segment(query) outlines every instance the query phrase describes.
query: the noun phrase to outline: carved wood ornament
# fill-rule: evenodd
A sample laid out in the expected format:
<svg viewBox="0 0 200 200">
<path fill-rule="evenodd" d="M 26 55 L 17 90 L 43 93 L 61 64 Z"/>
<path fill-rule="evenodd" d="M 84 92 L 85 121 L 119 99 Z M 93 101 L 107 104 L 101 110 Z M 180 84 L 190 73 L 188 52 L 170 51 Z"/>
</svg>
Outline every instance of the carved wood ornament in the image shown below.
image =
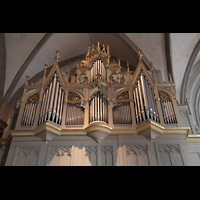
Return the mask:
<svg viewBox="0 0 200 200">
<path fill-rule="evenodd" d="M 115 98 L 117 99 L 115 100 L 129 100 L 129 93 L 130 92 L 127 91 L 123 92 Z"/>
<path fill-rule="evenodd" d="M 159 93 L 159 96 L 161 100 L 170 100 L 170 99 L 169 95 L 165 92 L 161 91 L 157 92 Z"/>
<path fill-rule="evenodd" d="M 81 101 L 81 99 L 80 95 L 76 94 L 78 93 L 73 92 L 69 92 L 68 95 L 68 101 Z"/>
<path fill-rule="evenodd" d="M 32 102 L 37 103 L 39 100 L 39 93 L 36 93 L 34 94 L 28 98 L 27 102 Z"/>
</svg>

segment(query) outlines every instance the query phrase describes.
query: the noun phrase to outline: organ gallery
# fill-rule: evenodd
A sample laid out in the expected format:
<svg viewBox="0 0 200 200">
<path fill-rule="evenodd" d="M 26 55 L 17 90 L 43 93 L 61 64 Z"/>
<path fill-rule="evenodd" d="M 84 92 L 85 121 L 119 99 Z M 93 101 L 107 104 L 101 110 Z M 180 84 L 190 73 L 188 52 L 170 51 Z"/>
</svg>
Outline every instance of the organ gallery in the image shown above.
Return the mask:
<svg viewBox="0 0 200 200">
<path fill-rule="evenodd" d="M 62 53 L 58 50 L 56 51 L 55 62 L 48 74 L 47 71 L 48 66 L 46 63 L 42 80 L 40 84 L 30 84 L 28 81 L 30 77 L 26 75 L 26 81 L 24 86 L 24 90 L 18 115 L 16 120 L 13 120 L 8 131 L 12 135 L 13 139 L 6 163 L 8 165 L 90 165 L 94 166 L 101 165 L 148 165 L 188 165 L 188 155 L 189 153 L 186 140 L 189 134 L 190 128 L 179 126 L 180 116 L 175 93 L 173 79 L 169 76 L 168 83 L 161 82 L 157 71 L 152 65 L 150 70 L 143 62 L 142 57 L 141 50 L 138 48 L 138 64 L 135 68 L 131 66 L 128 61 L 122 63 L 121 59 L 112 58 L 111 54 L 112 48 L 109 44 L 102 44 L 98 40 L 96 45 L 88 45 L 88 51 L 83 60 L 77 60 L 75 69 L 68 64 L 67 70 L 63 71 L 59 64 L 59 60 Z"/>
</svg>

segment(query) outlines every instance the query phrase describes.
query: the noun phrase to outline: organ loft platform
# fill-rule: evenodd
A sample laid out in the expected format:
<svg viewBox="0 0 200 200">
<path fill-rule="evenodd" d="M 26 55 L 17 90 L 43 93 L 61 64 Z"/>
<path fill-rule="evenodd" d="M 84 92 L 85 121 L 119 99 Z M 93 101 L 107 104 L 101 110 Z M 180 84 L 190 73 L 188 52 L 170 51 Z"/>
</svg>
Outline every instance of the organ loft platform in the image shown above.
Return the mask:
<svg viewBox="0 0 200 200">
<path fill-rule="evenodd" d="M 20 108 L 14 110 L 12 116 L 12 121 L 9 126 L 8 132 L 12 138 L 9 151 L 6 160 L 5 165 L 89 165 L 95 166 L 106 165 L 146 165 L 148 166 L 153 165 L 157 166 L 166 165 L 190 165 L 191 162 L 187 143 L 190 138 L 190 128 L 183 125 L 174 89 L 174 84 L 170 73 L 168 82 L 163 82 L 159 72 L 155 68 L 151 62 L 151 69 L 146 66 L 142 59 L 142 54 L 140 49 L 138 49 L 138 65 L 134 67 L 127 62 L 112 58 L 110 53 L 111 49 L 110 44 L 102 44 L 98 40 L 96 45 L 88 45 L 88 51 L 83 60 L 77 60 L 75 68 L 69 64 L 64 72 L 58 63 L 62 52 L 56 50 L 55 62 L 48 74 L 47 72 L 48 64 L 45 64 L 43 77 L 39 84 L 30 84 L 28 74 L 26 78 L 23 95 L 20 101 Z"/>
</svg>

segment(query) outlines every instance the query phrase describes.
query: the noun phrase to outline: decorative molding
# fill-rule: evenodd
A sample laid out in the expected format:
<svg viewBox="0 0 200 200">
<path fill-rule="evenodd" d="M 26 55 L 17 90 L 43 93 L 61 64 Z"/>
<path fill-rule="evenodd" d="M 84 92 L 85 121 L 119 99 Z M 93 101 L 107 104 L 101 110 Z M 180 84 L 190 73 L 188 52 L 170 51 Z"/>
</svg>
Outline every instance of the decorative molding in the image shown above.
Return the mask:
<svg viewBox="0 0 200 200">
<path fill-rule="evenodd" d="M 167 154 L 174 153 L 179 153 L 180 155 L 180 152 L 179 145 L 160 145 L 158 149 L 160 153 L 169 153 Z"/>
<path fill-rule="evenodd" d="M 91 145 L 89 146 L 85 146 L 85 150 L 86 152 L 85 156 L 93 154 L 93 155 L 97 155 L 97 146 Z"/>
<path fill-rule="evenodd" d="M 67 146 L 54 146 L 56 147 L 52 147 L 51 151 L 51 155 L 55 155 L 61 157 L 59 156 L 63 156 L 66 155 L 71 156 L 71 147 Z"/>
<path fill-rule="evenodd" d="M 188 113 L 185 109 L 184 111 L 180 111 L 180 115 L 183 116 L 188 116 Z"/>
<path fill-rule="evenodd" d="M 116 97 L 116 100 L 129 100 L 129 91 L 124 91 L 126 92 L 123 92 Z"/>
<path fill-rule="evenodd" d="M 159 98 L 162 100 L 170 100 L 170 99 L 169 95 L 165 92 L 161 91 L 158 91 L 159 95 Z"/>
<path fill-rule="evenodd" d="M 148 155 L 148 153 L 147 146 L 145 145 L 141 146 L 143 145 L 130 145 L 132 146 L 128 146 L 126 150 L 126 155 L 130 155 L 130 153 L 133 153 L 135 155 L 145 154 Z"/>
<path fill-rule="evenodd" d="M 18 151 L 18 156 L 27 156 L 30 155 L 28 156 L 34 155 L 38 155 L 40 147 L 20 147 Z"/>
<path fill-rule="evenodd" d="M 68 92 L 68 101 L 81 101 L 81 99 L 80 95 L 74 92 Z"/>
<path fill-rule="evenodd" d="M 113 146 L 109 145 L 105 145 L 107 146 L 103 145 L 101 146 L 100 147 L 100 153 L 103 155 L 113 155 Z"/>
<path fill-rule="evenodd" d="M 36 93 L 31 96 L 27 99 L 27 102 L 32 102 L 37 103 L 39 100 L 39 93 L 40 92 Z"/>
</svg>

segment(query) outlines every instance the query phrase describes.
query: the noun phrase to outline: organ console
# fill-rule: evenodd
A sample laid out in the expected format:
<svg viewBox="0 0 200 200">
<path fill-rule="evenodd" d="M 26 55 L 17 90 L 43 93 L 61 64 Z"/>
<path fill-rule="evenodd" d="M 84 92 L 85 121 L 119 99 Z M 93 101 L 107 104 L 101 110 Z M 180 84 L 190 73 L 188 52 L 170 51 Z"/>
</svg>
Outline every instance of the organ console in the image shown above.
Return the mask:
<svg viewBox="0 0 200 200">
<path fill-rule="evenodd" d="M 120 58 L 116 63 L 114 59 L 110 64 L 110 48 L 108 44 L 101 47 L 99 40 L 97 47 L 89 45 L 85 60 L 77 61 L 76 74 L 72 73 L 72 68 L 68 70 L 68 74 L 64 74 L 58 63 L 60 51 L 57 51 L 56 60 L 50 72 L 46 78 L 46 68 L 45 70 L 43 84 L 36 87 L 31 87 L 36 91 L 33 95 L 26 79 L 24 97 L 27 96 L 26 103 L 21 108 L 21 114 L 17 117 L 21 119 L 20 124 L 21 128 L 39 126 L 46 122 L 50 122 L 59 126 L 64 129 L 75 126 L 87 127 L 90 124 L 96 122 L 103 122 L 112 127 L 118 126 L 129 125 L 133 127 L 133 125 L 137 126 L 148 121 L 152 121 L 158 124 L 164 123 L 164 125 L 173 124 L 177 124 L 177 119 L 174 106 L 173 94 L 162 84 L 158 85 L 156 82 L 156 70 L 154 70 L 153 77 L 143 62 L 141 51 L 138 51 L 139 62 L 136 69 L 127 62 L 127 67 L 121 65 Z M 71 80 L 71 85 L 67 80 Z M 63 76 L 67 76 L 66 80 Z M 168 85 L 172 84 L 171 81 Z M 37 123 L 34 123 L 36 119 Z"/>
</svg>

